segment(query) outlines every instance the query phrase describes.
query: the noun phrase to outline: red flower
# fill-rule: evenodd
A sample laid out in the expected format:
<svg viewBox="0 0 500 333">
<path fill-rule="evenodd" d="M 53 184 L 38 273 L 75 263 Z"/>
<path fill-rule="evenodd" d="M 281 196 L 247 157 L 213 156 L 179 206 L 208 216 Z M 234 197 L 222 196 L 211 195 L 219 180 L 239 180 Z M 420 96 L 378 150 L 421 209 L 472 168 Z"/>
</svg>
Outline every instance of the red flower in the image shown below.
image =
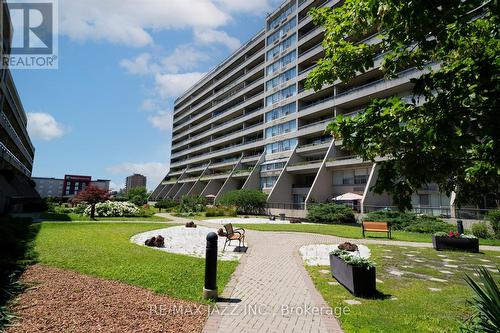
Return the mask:
<svg viewBox="0 0 500 333">
<path fill-rule="evenodd" d="M 453 237 L 454 236 L 453 231 L 449 231 L 448 235 L 449 237 Z"/>
</svg>

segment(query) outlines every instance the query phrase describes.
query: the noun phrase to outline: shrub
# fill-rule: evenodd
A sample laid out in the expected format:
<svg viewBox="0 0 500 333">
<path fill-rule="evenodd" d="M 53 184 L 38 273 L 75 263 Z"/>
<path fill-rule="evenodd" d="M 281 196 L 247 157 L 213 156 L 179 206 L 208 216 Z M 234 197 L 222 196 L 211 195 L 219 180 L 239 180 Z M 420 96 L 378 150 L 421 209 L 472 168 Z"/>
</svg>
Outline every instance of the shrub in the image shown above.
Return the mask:
<svg viewBox="0 0 500 333">
<path fill-rule="evenodd" d="M 442 220 L 433 216 L 419 215 L 412 213 L 406 213 L 398 211 L 377 211 L 375 212 L 371 212 L 365 215 L 362 221 L 378 221 L 390 223 L 393 230 L 399 230 L 411 232 L 425 233 L 446 232 L 450 230 L 450 225 Z"/>
<path fill-rule="evenodd" d="M 84 202 L 80 202 L 80 203 L 76 205 L 73 209 L 73 212 L 80 215 L 84 214 L 85 209 L 89 206 L 88 203 Z"/>
<path fill-rule="evenodd" d="M 205 213 L 206 217 L 227 216 L 233 217 L 237 216 L 237 211 L 236 207 L 216 206 L 218 207 L 208 207 Z"/>
<path fill-rule="evenodd" d="M 489 212 L 488 217 L 488 219 L 490 223 L 496 238 L 499 239 L 500 239 L 500 210 L 496 209 L 498 210 L 493 210 Z"/>
<path fill-rule="evenodd" d="M 206 207 L 206 198 L 202 196 L 199 195 L 189 196 L 186 195 L 181 198 L 178 210 L 179 213 L 186 213 L 195 212 L 193 213 L 201 212 L 205 211 Z"/>
<path fill-rule="evenodd" d="M 97 203 L 95 206 L 95 215 L 101 217 L 115 217 L 132 216 L 140 214 L 140 209 L 135 205 L 133 203 L 127 202 L 105 201 L 107 202 Z M 89 206 L 84 210 L 84 215 L 90 216 L 91 212 L 91 206 Z"/>
<path fill-rule="evenodd" d="M 178 206 L 178 203 L 173 200 L 167 199 L 161 199 L 156 202 L 154 206 L 156 208 L 161 212 L 161 209 L 165 209 L 168 210 L 172 208 L 174 208 Z"/>
<path fill-rule="evenodd" d="M 484 223 L 477 223 L 472 226 L 472 232 L 475 237 L 486 239 L 491 238 L 492 235 L 491 234 L 487 224 L 483 222 Z"/>
<path fill-rule="evenodd" d="M 239 190 L 231 191 L 226 193 L 218 200 L 218 204 L 226 206 L 235 206 L 238 212 L 242 214 L 259 214 L 263 213 L 266 204 L 267 196 L 266 194 L 258 190 L 250 189 L 243 189 Z"/>
<path fill-rule="evenodd" d="M 136 187 L 127 191 L 127 199 L 132 203 L 138 206 L 141 206 L 147 203 L 148 197 L 147 189 L 144 187 Z"/>
<path fill-rule="evenodd" d="M 337 204 L 330 203 L 324 204 L 312 205 L 308 210 L 307 216 L 308 220 L 314 223 L 322 223 L 326 224 L 341 223 L 355 223 L 355 219 L 354 214 L 351 208 L 347 206 Z"/>
</svg>

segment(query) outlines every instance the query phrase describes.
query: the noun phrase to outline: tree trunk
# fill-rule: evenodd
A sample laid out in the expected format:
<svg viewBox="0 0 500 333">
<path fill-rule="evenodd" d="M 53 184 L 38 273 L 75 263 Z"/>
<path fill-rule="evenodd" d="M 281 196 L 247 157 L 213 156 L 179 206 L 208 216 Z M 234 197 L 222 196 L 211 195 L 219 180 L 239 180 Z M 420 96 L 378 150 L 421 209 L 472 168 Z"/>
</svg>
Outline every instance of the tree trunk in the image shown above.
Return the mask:
<svg viewBox="0 0 500 333">
<path fill-rule="evenodd" d="M 91 211 L 90 218 L 93 220 L 95 220 L 95 204 L 92 204 L 91 207 Z"/>
</svg>

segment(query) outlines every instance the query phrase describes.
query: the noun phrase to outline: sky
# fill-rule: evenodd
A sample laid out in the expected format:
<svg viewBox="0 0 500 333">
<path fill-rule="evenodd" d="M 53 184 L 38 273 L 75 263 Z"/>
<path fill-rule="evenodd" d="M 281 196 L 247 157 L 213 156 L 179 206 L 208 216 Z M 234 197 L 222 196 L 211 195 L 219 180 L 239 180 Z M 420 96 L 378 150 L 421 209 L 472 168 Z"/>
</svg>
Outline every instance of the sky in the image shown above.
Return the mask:
<svg viewBox="0 0 500 333">
<path fill-rule="evenodd" d="M 112 190 L 124 187 L 125 177 L 133 173 L 145 174 L 148 179 L 147 188 L 153 190 L 167 173 L 170 156 L 173 100 L 264 27 L 265 14 L 278 6 L 283 0 L 81 0 L 59 0 L 58 57 L 60 67 L 56 70 L 11 70 L 28 119 L 28 131 L 36 149 L 33 176 L 62 178 L 65 174 L 90 175 L 94 179 L 110 179 Z"/>
</svg>

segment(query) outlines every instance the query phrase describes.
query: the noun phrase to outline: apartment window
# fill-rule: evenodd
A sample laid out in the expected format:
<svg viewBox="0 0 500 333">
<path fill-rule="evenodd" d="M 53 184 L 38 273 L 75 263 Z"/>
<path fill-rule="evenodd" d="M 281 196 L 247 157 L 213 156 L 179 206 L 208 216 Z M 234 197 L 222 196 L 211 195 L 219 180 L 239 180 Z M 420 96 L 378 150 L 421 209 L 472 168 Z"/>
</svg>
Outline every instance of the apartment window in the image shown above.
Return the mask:
<svg viewBox="0 0 500 333">
<path fill-rule="evenodd" d="M 266 128 L 265 134 L 265 138 L 269 138 L 294 131 L 296 131 L 297 127 L 296 121 L 294 120 L 281 124 L 276 125 L 268 128 Z"/>
<path fill-rule="evenodd" d="M 297 144 L 297 140 L 295 137 L 294 139 L 290 139 L 273 143 L 269 144 L 266 145 L 266 153 L 269 154 L 276 153 L 293 149 Z"/>
<path fill-rule="evenodd" d="M 262 177 L 261 180 L 261 188 L 272 188 L 277 180 L 279 178 L 276 176 L 272 176 L 268 177 Z"/>
<path fill-rule="evenodd" d="M 419 197 L 419 203 L 421 207 L 429 207 L 430 205 L 430 195 L 428 194 L 420 194 Z"/>
<path fill-rule="evenodd" d="M 286 39 L 282 42 L 277 45 L 267 52 L 266 56 L 267 60 L 271 60 L 282 52 L 286 50 L 297 43 L 297 38 L 296 34 L 293 34 L 293 35 Z"/>
<path fill-rule="evenodd" d="M 284 99 L 288 98 L 296 94 L 296 87 L 294 83 L 293 85 L 292 85 L 273 94 L 267 97 L 266 98 L 266 105 L 268 106 L 276 103 Z"/>
<path fill-rule="evenodd" d="M 296 10 L 295 1 L 293 1 L 287 5 L 280 14 L 270 21 L 269 20 L 268 26 L 268 30 L 270 30 L 279 25 L 283 19 L 287 18 L 290 15 Z"/>
<path fill-rule="evenodd" d="M 270 80 L 266 83 L 266 91 L 268 91 L 279 85 L 284 83 L 290 80 L 296 76 L 296 68 L 294 67 Z"/>
<path fill-rule="evenodd" d="M 261 172 L 271 171 L 282 170 L 286 163 L 284 162 L 276 162 L 274 163 L 269 163 L 262 165 L 261 166 Z"/>
<path fill-rule="evenodd" d="M 271 45 L 272 43 L 280 38 L 296 26 L 296 18 L 293 18 L 293 19 L 289 21 L 281 27 L 267 38 L 267 45 Z"/>
<path fill-rule="evenodd" d="M 276 72 L 290 63 L 291 63 L 296 60 L 296 52 L 292 51 L 280 59 L 268 66 L 267 65 L 266 71 L 266 75 L 269 76 Z"/>
<path fill-rule="evenodd" d="M 287 104 L 285 105 L 272 110 L 271 111 L 266 113 L 265 119 L 266 123 L 288 115 L 296 112 L 296 104 L 294 101 L 293 103 Z"/>
</svg>

